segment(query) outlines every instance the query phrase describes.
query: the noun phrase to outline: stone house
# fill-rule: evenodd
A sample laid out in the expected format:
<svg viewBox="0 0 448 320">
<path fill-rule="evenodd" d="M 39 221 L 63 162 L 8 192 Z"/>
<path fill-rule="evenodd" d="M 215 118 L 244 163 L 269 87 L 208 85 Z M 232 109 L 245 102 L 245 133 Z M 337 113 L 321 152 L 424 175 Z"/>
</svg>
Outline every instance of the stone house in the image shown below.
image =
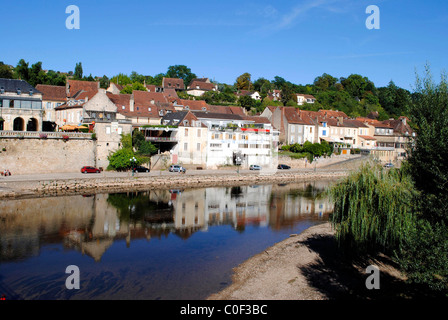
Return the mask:
<svg viewBox="0 0 448 320">
<path fill-rule="evenodd" d="M 42 93 L 24 80 L 10 79 L 6 79 L 0 78 L 0 130 L 27 131 L 42 131 L 43 116 L 42 101 Z"/>
<path fill-rule="evenodd" d="M 56 113 L 55 108 L 61 105 L 66 103 L 67 99 L 66 94 L 66 86 L 61 86 L 49 85 L 37 84 L 36 89 L 42 92 L 43 114 L 43 127 L 42 131 L 54 131 L 56 127 Z"/>
</svg>

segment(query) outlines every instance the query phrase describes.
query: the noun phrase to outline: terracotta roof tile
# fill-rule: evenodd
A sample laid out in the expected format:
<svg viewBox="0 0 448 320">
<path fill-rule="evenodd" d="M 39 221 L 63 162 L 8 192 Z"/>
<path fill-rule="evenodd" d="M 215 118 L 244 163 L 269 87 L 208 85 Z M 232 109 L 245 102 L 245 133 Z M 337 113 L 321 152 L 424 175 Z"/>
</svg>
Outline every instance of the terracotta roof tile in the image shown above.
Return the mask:
<svg viewBox="0 0 448 320">
<path fill-rule="evenodd" d="M 42 92 L 42 100 L 55 101 L 66 101 L 66 87 L 64 86 L 60 86 L 48 85 L 38 84 L 35 88 L 41 92 Z"/>
</svg>

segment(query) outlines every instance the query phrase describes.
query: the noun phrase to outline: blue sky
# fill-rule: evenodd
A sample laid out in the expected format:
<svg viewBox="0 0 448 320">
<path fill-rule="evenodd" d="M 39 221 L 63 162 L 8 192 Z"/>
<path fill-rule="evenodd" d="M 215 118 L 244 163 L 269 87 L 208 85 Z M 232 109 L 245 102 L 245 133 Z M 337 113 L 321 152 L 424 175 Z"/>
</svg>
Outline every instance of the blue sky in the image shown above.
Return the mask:
<svg viewBox="0 0 448 320">
<path fill-rule="evenodd" d="M 415 80 L 415 72 L 422 74 L 426 63 L 430 64 L 434 77 L 439 78 L 441 72 L 447 70 L 448 34 L 448 0 L 314 0 L 278 1 L 256 0 L 159 1 L 113 0 L 105 1 L 63 0 L 45 1 L 2 1 L 2 20 L 3 32 L 0 47 L 0 61 L 14 66 L 22 58 L 31 63 L 43 61 L 43 68 L 64 71 L 73 71 L 77 62 L 82 62 L 84 74 L 113 76 L 120 72 L 129 74 L 133 71 L 146 75 L 153 75 L 166 71 L 169 65 L 186 64 L 198 77 L 208 77 L 217 81 L 232 84 L 241 73 L 250 72 L 253 80 L 262 77 L 271 80 L 277 75 L 297 84 L 312 83 L 317 76 L 326 73 L 339 78 L 355 73 L 366 76 L 379 87 L 387 85 L 391 79 L 399 86 L 411 90 Z M 66 6 L 74 4 L 80 8 L 80 30 L 66 29 Z M 368 5 L 377 5 L 380 10 L 380 30 L 368 30 L 364 23 L 369 15 L 365 12 Z"/>
</svg>

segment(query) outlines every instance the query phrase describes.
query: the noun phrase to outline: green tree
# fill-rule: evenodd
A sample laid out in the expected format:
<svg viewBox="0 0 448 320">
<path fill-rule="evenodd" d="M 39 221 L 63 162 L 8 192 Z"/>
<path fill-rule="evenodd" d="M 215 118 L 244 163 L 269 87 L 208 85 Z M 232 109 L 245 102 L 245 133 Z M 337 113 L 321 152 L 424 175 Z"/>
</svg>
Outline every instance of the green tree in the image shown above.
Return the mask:
<svg viewBox="0 0 448 320">
<path fill-rule="evenodd" d="M 235 88 L 236 86 L 237 90 L 249 90 L 253 89 L 253 87 L 251 81 L 251 74 L 249 73 L 244 73 L 238 77 L 237 78 L 235 84 Z"/>
<path fill-rule="evenodd" d="M 122 94 L 133 94 L 131 93 L 135 90 L 140 91 L 147 91 L 146 87 L 142 84 L 139 82 L 135 82 L 131 84 L 133 85 L 127 85 L 119 92 Z"/>
<path fill-rule="evenodd" d="M 248 111 L 252 109 L 251 108 L 255 107 L 255 103 L 254 99 L 253 99 L 249 96 L 243 95 L 245 96 L 241 96 L 238 101 L 239 105 L 243 107 Z"/>
<path fill-rule="evenodd" d="M 110 80 L 110 82 L 123 86 L 125 86 L 129 84 L 132 84 L 132 82 L 129 76 L 125 74 L 121 73 L 117 74 L 119 75 L 113 76 Z"/>
<path fill-rule="evenodd" d="M 341 78 L 340 81 L 343 86 L 348 93 L 353 97 L 357 97 L 361 99 L 366 91 L 370 91 L 375 94 L 376 93 L 376 89 L 372 81 L 371 81 L 366 77 L 364 77 L 358 74 L 352 74 L 346 78 Z"/>
<path fill-rule="evenodd" d="M 190 84 L 191 80 L 197 77 L 196 74 L 192 73 L 191 69 L 188 67 L 184 65 L 176 65 L 172 66 L 169 66 L 167 72 L 165 76 L 169 78 L 179 78 L 184 80 L 184 84 L 186 88 L 189 84 Z"/>
<path fill-rule="evenodd" d="M 15 77 L 19 79 L 21 79 L 27 81 L 29 80 L 29 63 L 24 60 L 25 59 L 20 59 L 16 67 L 15 68 Z"/>
<path fill-rule="evenodd" d="M 2 78 L 13 79 L 14 75 L 12 71 L 9 66 L 5 65 L 4 63 L 0 61 L 0 78 Z"/>
<path fill-rule="evenodd" d="M 133 144 L 136 150 L 138 155 L 147 156 L 157 153 L 158 149 L 151 142 L 146 140 L 144 134 L 139 130 L 134 130 L 132 138 Z"/>
<path fill-rule="evenodd" d="M 74 79 L 77 80 L 82 80 L 83 78 L 83 72 L 82 63 L 80 62 L 78 63 L 76 63 L 74 73 Z"/>
<path fill-rule="evenodd" d="M 335 84 L 337 83 L 338 79 L 326 73 L 325 73 L 320 76 L 316 77 L 314 81 L 314 85 L 321 91 L 325 91 L 331 88 L 334 88 Z"/>
<path fill-rule="evenodd" d="M 100 81 L 100 87 L 106 89 L 109 87 L 110 83 L 109 79 L 106 75 L 102 75 L 104 76 L 100 79 L 99 83 Z"/>
</svg>

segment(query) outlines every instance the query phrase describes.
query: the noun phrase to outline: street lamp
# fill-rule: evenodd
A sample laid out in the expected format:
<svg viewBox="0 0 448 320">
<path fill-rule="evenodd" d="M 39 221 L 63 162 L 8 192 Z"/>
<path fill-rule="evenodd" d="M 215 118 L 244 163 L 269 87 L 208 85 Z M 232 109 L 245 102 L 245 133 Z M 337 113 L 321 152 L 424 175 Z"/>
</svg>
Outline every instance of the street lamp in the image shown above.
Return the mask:
<svg viewBox="0 0 448 320">
<path fill-rule="evenodd" d="M 132 172 L 132 176 L 134 176 L 135 161 L 136 163 L 137 159 L 134 157 L 133 156 L 130 160 L 132 168 L 131 167 Z"/>
</svg>

